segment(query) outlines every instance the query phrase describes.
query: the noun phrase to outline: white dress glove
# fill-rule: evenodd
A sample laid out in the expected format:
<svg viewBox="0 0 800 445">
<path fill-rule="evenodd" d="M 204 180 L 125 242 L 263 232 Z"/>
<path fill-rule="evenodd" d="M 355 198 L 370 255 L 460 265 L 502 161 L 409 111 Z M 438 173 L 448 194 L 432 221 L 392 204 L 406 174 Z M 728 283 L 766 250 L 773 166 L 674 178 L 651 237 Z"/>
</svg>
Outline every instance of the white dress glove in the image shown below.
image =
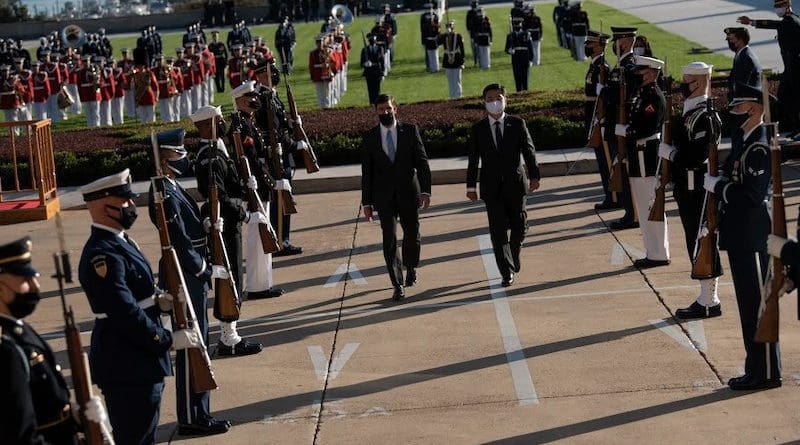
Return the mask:
<svg viewBox="0 0 800 445">
<path fill-rule="evenodd" d="M 108 421 L 108 416 L 105 407 L 98 396 L 92 396 L 87 402 L 84 411 L 84 415 L 86 419 L 97 424 L 102 425 Z"/>
<path fill-rule="evenodd" d="M 285 190 L 291 192 L 291 186 L 288 180 L 286 179 L 282 179 L 280 180 L 276 180 L 275 183 L 275 190 Z"/>
<path fill-rule="evenodd" d="M 786 238 L 781 237 L 771 234 L 768 237 L 767 244 L 768 252 L 772 257 L 780 258 L 782 250 L 785 244 L 790 241 Z"/>
<path fill-rule="evenodd" d="M 630 126 L 623 124 L 616 124 L 615 129 L 615 135 L 618 136 L 622 137 L 626 137 L 627 135 L 628 127 Z"/>
<path fill-rule="evenodd" d="M 370 62 L 369 60 L 364 63 L 364 67 L 367 68 L 371 67 L 373 65 L 371 61 Z"/>
<path fill-rule="evenodd" d="M 703 185 L 704 189 L 711 193 L 715 193 L 715 188 L 717 184 L 721 179 L 721 177 L 716 177 L 712 176 L 705 172 Z"/>
<path fill-rule="evenodd" d="M 181 329 L 173 332 L 172 337 L 173 340 L 172 345 L 172 350 L 182 350 L 190 348 L 198 348 L 201 344 L 200 339 L 195 331 L 187 329 Z"/>
<path fill-rule="evenodd" d="M 163 292 L 156 297 L 156 301 L 159 307 L 162 312 L 168 312 L 172 311 L 174 298 L 172 295 L 167 292 Z"/>
<path fill-rule="evenodd" d="M 218 265 L 212 265 L 211 268 L 212 268 L 211 275 L 211 279 L 228 279 L 230 276 L 228 272 L 225 268 L 224 266 Z"/>
<path fill-rule="evenodd" d="M 306 150 L 307 148 L 307 144 L 302 140 L 296 142 L 296 149 L 299 150 Z"/>
<path fill-rule="evenodd" d="M 256 178 L 254 175 L 250 175 L 247 180 L 247 188 L 254 191 L 258 189 L 258 186 Z"/>
<path fill-rule="evenodd" d="M 677 151 L 674 146 L 662 142 L 659 146 L 658 155 L 663 159 L 670 161 L 674 159 L 675 152 Z"/>
<path fill-rule="evenodd" d="M 222 232 L 224 228 L 224 220 L 221 218 L 217 218 L 216 222 L 214 223 L 214 227 L 216 231 Z"/>
</svg>

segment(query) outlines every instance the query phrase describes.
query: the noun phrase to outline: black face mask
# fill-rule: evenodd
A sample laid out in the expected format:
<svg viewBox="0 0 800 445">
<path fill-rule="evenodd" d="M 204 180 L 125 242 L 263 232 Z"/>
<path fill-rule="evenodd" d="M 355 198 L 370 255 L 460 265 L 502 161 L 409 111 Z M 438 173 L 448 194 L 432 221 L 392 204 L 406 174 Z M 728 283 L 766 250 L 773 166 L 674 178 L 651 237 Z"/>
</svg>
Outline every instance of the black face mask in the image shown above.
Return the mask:
<svg viewBox="0 0 800 445">
<path fill-rule="evenodd" d="M 585 47 L 584 50 L 586 57 L 593 57 L 594 52 L 592 48 L 589 47 Z"/>
<path fill-rule="evenodd" d="M 728 119 L 729 125 L 733 131 L 740 130 L 742 125 L 746 122 L 749 117 L 749 113 L 739 114 L 735 114 L 731 108 L 725 109 L 725 113 Z"/>
<path fill-rule="evenodd" d="M 387 126 L 391 126 L 394 121 L 394 113 L 388 113 L 386 114 L 380 114 L 379 116 L 379 120 L 382 125 Z"/>
<path fill-rule="evenodd" d="M 734 43 L 729 41 L 728 42 L 728 46 L 731 51 L 736 52 L 737 50 L 737 49 Z"/>
<path fill-rule="evenodd" d="M 179 177 L 186 176 L 192 173 L 192 165 L 188 158 L 184 156 L 184 157 L 180 159 L 170 160 L 167 161 L 168 167 L 171 170 Z"/>
<path fill-rule="evenodd" d="M 124 230 L 130 229 L 136 220 L 138 216 L 137 209 L 135 205 L 132 204 L 127 207 L 118 207 L 109 205 L 105 206 L 107 207 L 120 212 L 120 218 L 111 217 L 116 221 L 122 226 Z"/>
<path fill-rule="evenodd" d="M 692 91 L 689 84 L 684 82 L 680 84 L 680 91 L 684 98 L 688 98 L 692 93 Z"/>
<path fill-rule="evenodd" d="M 20 293 L 15 293 L 15 297 L 14 301 L 7 305 L 11 315 L 17 319 L 21 319 L 31 314 L 35 309 L 40 299 L 40 294 L 37 290 L 36 292 Z"/>
</svg>

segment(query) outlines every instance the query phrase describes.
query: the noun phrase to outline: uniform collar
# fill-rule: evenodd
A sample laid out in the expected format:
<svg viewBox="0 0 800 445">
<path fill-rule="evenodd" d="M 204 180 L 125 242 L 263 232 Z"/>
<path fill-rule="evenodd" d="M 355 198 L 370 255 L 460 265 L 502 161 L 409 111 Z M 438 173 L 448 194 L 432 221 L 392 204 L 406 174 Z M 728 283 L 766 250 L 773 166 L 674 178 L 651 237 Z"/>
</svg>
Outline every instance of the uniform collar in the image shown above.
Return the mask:
<svg viewBox="0 0 800 445">
<path fill-rule="evenodd" d="M 124 239 L 125 233 L 124 231 L 120 230 L 104 225 L 97 223 L 92 223 L 92 227 L 109 232 L 115 235 L 120 238 Z"/>
<path fill-rule="evenodd" d="M 683 106 L 683 115 L 686 115 L 690 111 L 698 107 L 701 103 L 705 103 L 708 98 L 705 94 L 694 98 L 686 99 Z"/>
<path fill-rule="evenodd" d="M 604 57 L 604 52 L 596 56 L 592 59 L 591 63 L 594 63 L 599 59 L 603 57 Z"/>
<path fill-rule="evenodd" d="M 499 118 L 495 119 L 491 116 L 487 116 L 489 121 L 490 127 L 493 127 L 496 122 L 500 122 L 501 124 L 501 128 L 504 124 L 504 121 L 507 115 L 504 111 Z"/>
<path fill-rule="evenodd" d="M 763 127 L 763 119 L 759 124 L 755 126 L 749 131 L 743 135 L 743 140 L 746 141 L 750 138 L 750 136 L 758 130 L 762 129 Z"/>
<path fill-rule="evenodd" d="M 24 323 L 22 319 L 18 319 L 6 314 L 0 314 L 0 318 L 3 318 L 8 320 L 15 324 L 16 326 L 20 326 L 20 327 L 24 325 Z"/>
</svg>

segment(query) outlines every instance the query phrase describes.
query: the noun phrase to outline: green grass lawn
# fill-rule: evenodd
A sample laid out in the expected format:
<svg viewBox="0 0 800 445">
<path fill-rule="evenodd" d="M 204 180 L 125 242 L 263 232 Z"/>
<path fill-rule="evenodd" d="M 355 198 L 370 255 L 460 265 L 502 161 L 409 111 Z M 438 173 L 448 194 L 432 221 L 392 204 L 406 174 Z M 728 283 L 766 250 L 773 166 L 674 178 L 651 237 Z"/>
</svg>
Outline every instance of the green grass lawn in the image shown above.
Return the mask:
<svg viewBox="0 0 800 445">
<path fill-rule="evenodd" d="M 423 52 L 420 44 L 419 13 L 398 15 L 399 39 L 395 42 L 396 55 L 392 70 L 382 84 L 382 90 L 395 95 L 400 103 L 448 99 L 447 81 L 444 72 L 432 74 L 425 71 Z M 667 60 L 670 73 L 677 78 L 681 77 L 681 67 L 695 60 L 701 60 L 714 65 L 717 70 L 731 68 L 732 59 L 718 54 L 692 54 L 692 48 L 701 46 L 677 35 L 666 32 L 636 17 L 597 3 L 584 1 L 584 8 L 588 11 L 593 29 L 598 29 L 602 20 L 604 32 L 611 26 L 637 26 L 641 35 L 647 36 L 657 57 Z M 542 46 L 541 66 L 531 68 L 531 89 L 548 91 L 573 90 L 582 87 L 588 63 L 574 61 L 567 50 L 558 47 L 554 25 L 551 20 L 554 4 L 536 5 L 537 13 L 543 18 L 544 34 Z M 464 96 L 478 96 L 487 83 L 499 82 L 513 89 L 513 78 L 509 56 L 503 52 L 508 25 L 509 6 L 497 7 L 488 6 L 486 10 L 494 25 L 495 38 L 492 47 L 492 66 L 490 70 L 481 70 L 473 66 L 465 25 L 466 10 L 453 11 L 449 17 L 455 20 L 457 31 L 465 36 L 468 56 L 465 69 L 462 74 Z M 317 108 L 314 88 L 308 73 L 308 53 L 314 47 L 313 37 L 319 32 L 320 22 L 295 24 L 297 35 L 294 73 L 290 78 L 298 105 L 302 109 Z M 361 76 L 359 58 L 362 47 L 361 31 L 368 32 L 374 23 L 374 16 L 360 17 L 346 29 L 351 35 L 353 50 L 350 64 L 348 90 L 337 107 L 367 106 L 368 102 L 365 82 Z M 162 34 L 165 55 L 174 55 L 174 49 L 180 46 L 182 33 Z M 261 35 L 271 47 L 277 25 L 264 25 L 250 28 L 254 36 Z M 117 58 L 121 47 L 135 47 L 136 37 L 112 38 Z M 79 116 L 57 125 L 56 129 L 80 128 L 86 121 Z M 230 92 L 216 93 L 215 102 L 229 109 L 231 102 Z M 611 64 L 615 61 L 609 46 L 608 51 Z M 126 127 L 139 125 L 134 119 Z M 226 29 L 220 34 L 223 41 L 227 35 Z"/>
</svg>

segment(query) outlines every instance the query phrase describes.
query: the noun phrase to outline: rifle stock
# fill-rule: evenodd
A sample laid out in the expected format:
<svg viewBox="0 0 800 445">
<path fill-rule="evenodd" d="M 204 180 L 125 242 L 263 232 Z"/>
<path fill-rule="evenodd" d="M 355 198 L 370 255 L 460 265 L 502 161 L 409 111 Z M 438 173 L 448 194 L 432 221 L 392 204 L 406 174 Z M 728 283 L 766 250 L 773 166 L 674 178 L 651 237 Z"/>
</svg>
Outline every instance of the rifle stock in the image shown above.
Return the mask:
<svg viewBox="0 0 800 445">
<path fill-rule="evenodd" d="M 222 238 L 222 234 L 212 223 L 210 231 L 210 242 L 211 264 L 224 267 L 229 274 L 228 278 L 215 278 L 214 284 L 215 297 L 217 301 L 220 321 L 227 322 L 232 322 L 238 320 L 240 316 L 239 300 L 239 295 L 236 286 L 235 279 L 230 272 L 231 270 L 226 249 Z M 213 182 L 209 182 L 209 197 L 210 219 L 213 222 L 218 220 L 220 216 L 220 208 L 217 185 Z"/>
<path fill-rule="evenodd" d="M 624 136 L 616 136 L 617 144 L 617 154 L 613 162 L 610 175 L 611 175 L 609 188 L 614 192 L 622 192 L 624 189 L 623 179 L 624 175 L 624 163 L 627 153 L 627 146 L 626 148 L 627 138 Z M 617 122 L 623 125 L 627 123 L 626 94 L 626 89 L 625 74 L 620 71 L 619 94 L 619 110 Z"/>
<path fill-rule="evenodd" d="M 316 155 L 309 141 L 306 133 L 303 127 L 299 122 L 299 116 L 291 87 L 287 80 L 286 85 L 287 102 L 289 106 L 290 116 L 293 123 L 292 127 L 293 135 L 293 139 L 296 141 L 303 141 L 306 145 L 306 149 L 302 150 L 301 151 L 306 171 L 310 174 L 318 172 L 320 169 Z"/>
<path fill-rule="evenodd" d="M 671 182 L 670 161 L 659 157 L 659 182 L 655 190 L 655 198 L 650 208 L 648 219 L 649 221 L 664 222 L 665 213 L 666 187 Z M 663 131 L 663 143 L 672 145 L 672 120 L 673 96 L 671 93 L 667 99 L 667 109 L 666 118 Z"/>
<path fill-rule="evenodd" d="M 705 232 L 696 244 L 691 275 L 692 279 L 712 279 L 718 267 L 719 256 L 717 252 L 718 236 L 717 205 L 714 193 L 707 192 L 705 198 L 705 206 L 698 227 L 703 227 L 703 219 L 705 215 Z M 708 174 L 714 177 L 718 176 L 718 139 L 709 139 L 708 162 Z M 714 115 L 713 100 L 709 98 L 707 104 L 708 114 Z"/>
<path fill-rule="evenodd" d="M 278 242 L 278 238 L 270 224 L 259 223 L 259 233 L 264 253 L 267 254 L 278 252 L 281 248 L 281 243 Z M 248 159 L 244 153 L 241 140 L 241 134 L 238 130 L 233 133 L 234 145 L 237 157 L 237 167 L 241 178 L 248 178 L 252 175 Z M 249 212 L 258 212 L 266 216 L 266 211 L 261 200 L 256 191 L 246 187 L 246 199 Z"/>
<path fill-rule="evenodd" d="M 277 136 L 273 118 L 274 114 L 274 110 L 272 106 L 272 100 L 267 100 L 267 120 L 266 125 L 269 138 L 269 142 L 272 162 L 276 180 L 280 180 L 284 179 L 284 172 L 282 154 L 282 148 L 280 144 L 277 140 Z M 296 203 L 290 190 L 280 190 L 278 194 L 279 226 L 279 232 L 281 232 L 280 227 L 282 223 L 282 216 L 285 214 L 297 214 Z M 267 73 L 271 79 L 271 68 L 267 63 Z M 274 95 L 274 92 L 269 93 Z"/>
</svg>

